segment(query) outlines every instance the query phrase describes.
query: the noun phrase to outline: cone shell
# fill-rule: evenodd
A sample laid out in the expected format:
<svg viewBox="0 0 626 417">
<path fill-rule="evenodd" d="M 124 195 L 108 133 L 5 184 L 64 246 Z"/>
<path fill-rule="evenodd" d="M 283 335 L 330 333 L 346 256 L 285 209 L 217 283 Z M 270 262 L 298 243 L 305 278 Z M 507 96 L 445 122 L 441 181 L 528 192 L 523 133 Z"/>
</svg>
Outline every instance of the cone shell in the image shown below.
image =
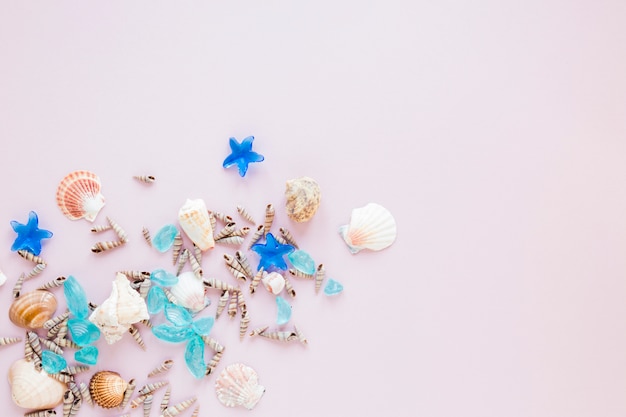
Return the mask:
<svg viewBox="0 0 626 417">
<path fill-rule="evenodd" d="M 118 407 L 122 402 L 124 398 L 124 394 L 129 383 L 123 379 L 118 373 L 111 371 L 100 371 L 93 375 L 89 384 L 89 391 L 93 402 L 104 408 L 111 408 Z"/>
<path fill-rule="evenodd" d="M 58 187 L 56 197 L 57 203 L 64 215 L 72 220 L 76 220 L 84 218 L 92 223 L 106 202 L 101 192 L 101 183 L 99 177 L 92 172 L 80 170 L 69 173 L 60 183 Z"/>
<path fill-rule="evenodd" d="M 43 328 L 44 323 L 53 317 L 57 307 L 57 300 L 53 293 L 45 290 L 37 290 L 23 294 L 14 300 L 9 309 L 9 319 L 17 326 L 28 329 L 38 329 Z"/>
<path fill-rule="evenodd" d="M 234 363 L 225 368 L 217 378 L 215 387 L 218 399 L 224 405 L 228 407 L 242 406 L 250 410 L 254 408 L 266 390 L 263 386 L 258 384 L 258 376 L 255 370 L 244 364 L 240 363 Z"/>
<path fill-rule="evenodd" d="M 44 370 L 35 368 L 34 361 L 27 361 L 21 358 L 10 367 L 8 375 L 8 380 L 11 387 L 11 395 L 15 404 L 20 407 L 30 409 L 42 409 L 53 408 L 62 402 L 64 393 L 67 389 L 65 384 L 49 376 Z"/>
<path fill-rule="evenodd" d="M 285 194 L 286 200 L 286 211 L 288 216 L 293 220 L 297 222 L 305 222 L 310 220 L 316 212 L 320 204 L 321 196 L 320 188 L 317 182 L 313 179 L 309 177 L 302 177 L 293 179 L 287 181 Z"/>
<path fill-rule="evenodd" d="M 396 236 L 396 223 L 394 218 L 388 210 L 380 205 L 374 203 L 370 203 L 363 207 L 354 209 L 352 212 L 350 223 L 340 227 L 339 232 L 348 246 L 349 250 L 353 253 L 356 253 L 363 249 L 368 249 L 378 251 L 390 246 L 395 240 Z"/>
<path fill-rule="evenodd" d="M 197 278 L 192 271 L 182 272 L 178 277 L 178 283 L 171 287 L 170 290 L 171 294 L 175 297 L 177 304 L 190 310 L 194 313 L 201 311 L 205 306 L 205 287 L 202 281 Z"/>
<path fill-rule="evenodd" d="M 194 244 L 203 251 L 214 248 L 215 244 L 213 236 L 213 231 L 205 202 L 201 199 L 194 199 L 196 200 L 187 199 L 185 203 L 179 210 L 179 221 L 182 229 Z"/>
</svg>

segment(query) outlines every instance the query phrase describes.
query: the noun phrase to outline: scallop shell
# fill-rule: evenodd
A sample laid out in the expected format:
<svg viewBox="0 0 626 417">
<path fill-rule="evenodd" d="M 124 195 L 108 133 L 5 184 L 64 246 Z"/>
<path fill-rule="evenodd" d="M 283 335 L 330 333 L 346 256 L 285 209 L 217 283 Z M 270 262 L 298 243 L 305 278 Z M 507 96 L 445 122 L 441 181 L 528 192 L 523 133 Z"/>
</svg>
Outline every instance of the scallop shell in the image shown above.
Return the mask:
<svg viewBox="0 0 626 417">
<path fill-rule="evenodd" d="M 368 249 L 378 251 L 390 246 L 394 241 L 396 237 L 396 223 L 394 218 L 388 210 L 380 205 L 374 203 L 370 203 L 363 207 L 357 208 L 352 211 L 350 223 L 339 228 L 339 232 L 348 246 L 349 250 L 354 254 L 363 249 Z"/>
<path fill-rule="evenodd" d="M 266 289 L 271 293 L 275 295 L 279 294 L 285 287 L 285 278 L 280 273 L 276 272 L 271 272 L 263 276 L 262 282 Z"/>
<path fill-rule="evenodd" d="M 92 322 L 98 326 L 105 337 L 107 343 L 112 344 L 121 339 L 124 334 L 129 330 L 130 325 L 150 318 L 147 309 L 145 301 L 139 294 L 139 293 L 131 288 L 130 282 L 125 275 L 121 273 L 117 273 L 116 278 L 113 283 L 111 295 L 100 305 L 94 310 L 89 319 Z"/>
<path fill-rule="evenodd" d="M 11 387 L 11 395 L 15 404 L 20 407 L 30 409 L 42 409 L 53 408 L 62 402 L 64 393 L 67 389 L 65 384 L 51 377 L 42 369 L 36 369 L 34 361 L 28 361 L 25 359 L 20 359 L 11 365 L 8 375 L 9 383 Z"/>
<path fill-rule="evenodd" d="M 28 329 L 38 329 L 43 328 L 44 323 L 53 317 L 57 307 L 57 300 L 53 293 L 45 290 L 34 290 L 34 291 L 22 294 L 21 296 L 14 300 L 9 309 L 9 319 L 17 326 Z"/>
<path fill-rule="evenodd" d="M 310 220 L 315 214 L 320 204 L 321 194 L 320 188 L 317 182 L 312 178 L 304 176 L 299 178 L 293 179 L 287 181 L 285 194 L 286 198 L 286 207 L 287 215 L 293 220 L 297 222 L 305 222 Z"/>
<path fill-rule="evenodd" d="M 244 364 L 240 363 L 235 363 L 228 366 L 221 372 L 216 381 L 216 391 L 219 401 L 224 405 L 228 407 L 242 406 L 250 410 L 254 408 L 266 390 L 263 386 L 258 384 L 258 376 L 255 370 Z"/>
<path fill-rule="evenodd" d="M 205 202 L 201 199 L 194 199 L 196 200 L 187 199 L 185 203 L 179 210 L 179 221 L 182 229 L 194 244 L 203 251 L 214 248 L 215 244 L 213 235 L 213 231 Z"/>
<path fill-rule="evenodd" d="M 197 278 L 192 271 L 182 272 L 178 277 L 178 283 L 171 287 L 170 290 L 171 294 L 176 298 L 176 304 L 177 304 L 190 310 L 194 313 L 201 311 L 206 306 L 205 293 L 205 287 L 202 281 Z"/>
<path fill-rule="evenodd" d="M 104 408 L 111 408 L 118 407 L 122 402 L 124 398 L 124 394 L 129 383 L 123 379 L 118 373 L 111 371 L 99 371 L 93 375 L 89 383 L 89 391 L 93 402 Z"/>
<path fill-rule="evenodd" d="M 65 216 L 72 220 L 77 220 L 83 218 L 91 222 L 93 222 L 105 203 L 104 196 L 100 193 L 101 187 L 101 183 L 99 177 L 95 174 L 89 171 L 79 170 L 70 173 L 63 178 L 58 187 L 56 197 L 58 205 Z"/>
</svg>

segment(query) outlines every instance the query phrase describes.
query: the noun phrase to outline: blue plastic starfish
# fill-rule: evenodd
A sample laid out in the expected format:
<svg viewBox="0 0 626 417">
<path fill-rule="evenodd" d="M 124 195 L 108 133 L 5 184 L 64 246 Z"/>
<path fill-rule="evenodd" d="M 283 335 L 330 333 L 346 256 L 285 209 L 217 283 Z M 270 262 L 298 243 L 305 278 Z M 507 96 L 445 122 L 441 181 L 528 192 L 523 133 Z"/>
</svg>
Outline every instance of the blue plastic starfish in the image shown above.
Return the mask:
<svg viewBox="0 0 626 417">
<path fill-rule="evenodd" d="M 266 240 L 265 244 L 255 244 L 250 248 L 261 257 L 258 268 L 259 270 L 262 266 L 267 272 L 273 269 L 286 270 L 288 265 L 282 257 L 294 251 L 294 246 L 287 244 L 282 244 L 277 241 L 271 233 L 266 234 Z"/>
<path fill-rule="evenodd" d="M 39 255 L 41 251 L 41 240 L 52 237 L 53 233 L 47 230 L 41 229 L 38 228 L 38 216 L 34 211 L 30 211 L 27 224 L 22 224 L 14 220 L 10 222 L 13 229 L 18 235 L 15 240 L 11 248 L 12 251 L 23 250 L 23 249 L 27 250 L 35 255 Z"/>
<path fill-rule="evenodd" d="M 264 156 L 251 150 L 254 138 L 252 135 L 245 138 L 239 144 L 233 136 L 229 140 L 231 150 L 231 154 L 223 161 L 223 167 L 227 168 L 235 164 L 237 165 L 241 177 L 244 177 L 247 171 L 249 163 L 256 162 L 260 162 L 264 160 Z"/>
</svg>

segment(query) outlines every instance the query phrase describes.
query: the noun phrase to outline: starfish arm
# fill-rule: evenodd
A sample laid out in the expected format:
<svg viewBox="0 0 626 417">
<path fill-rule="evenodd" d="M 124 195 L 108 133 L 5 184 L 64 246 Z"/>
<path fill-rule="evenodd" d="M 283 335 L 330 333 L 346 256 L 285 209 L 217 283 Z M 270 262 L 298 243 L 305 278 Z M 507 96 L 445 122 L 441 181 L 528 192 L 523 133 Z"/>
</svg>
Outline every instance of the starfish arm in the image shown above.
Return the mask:
<svg viewBox="0 0 626 417">
<path fill-rule="evenodd" d="M 247 172 L 249 162 L 243 159 L 244 158 L 239 158 L 237 161 L 238 171 L 241 177 L 244 177 Z"/>
<path fill-rule="evenodd" d="M 251 162 L 260 162 L 264 160 L 264 156 L 253 151 L 250 151 L 248 155 L 248 161 Z"/>
<path fill-rule="evenodd" d="M 254 139 L 254 136 L 249 136 L 243 139 L 240 146 L 242 151 L 246 152 L 250 152 L 251 150 Z"/>
<path fill-rule="evenodd" d="M 241 146 L 236 140 L 233 136 L 229 139 L 229 143 L 232 153 L 237 153 L 241 151 Z"/>
</svg>

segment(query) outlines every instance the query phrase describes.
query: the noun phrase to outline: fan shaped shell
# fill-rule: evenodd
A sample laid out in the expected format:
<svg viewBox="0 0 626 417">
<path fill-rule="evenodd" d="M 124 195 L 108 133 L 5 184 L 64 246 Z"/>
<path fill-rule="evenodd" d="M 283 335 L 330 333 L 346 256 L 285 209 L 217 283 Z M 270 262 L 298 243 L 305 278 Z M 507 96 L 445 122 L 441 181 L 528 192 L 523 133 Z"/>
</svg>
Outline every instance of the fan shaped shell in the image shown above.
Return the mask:
<svg viewBox="0 0 626 417">
<path fill-rule="evenodd" d="M 128 386 L 128 382 L 123 379 L 118 373 L 111 371 L 99 371 L 92 376 L 89 385 L 89 391 L 93 401 L 100 406 L 104 408 L 111 408 L 118 407 L 123 401 L 125 391 Z"/>
<path fill-rule="evenodd" d="M 395 240 L 397 232 L 395 219 L 389 211 L 381 205 L 374 203 L 370 203 L 363 207 L 357 208 L 352 211 L 350 223 L 340 227 L 339 231 L 351 252 L 356 253 L 363 249 L 368 249 L 376 251 L 381 250 L 391 245 Z"/>
<path fill-rule="evenodd" d="M 206 306 L 205 293 L 205 288 L 203 282 L 197 278 L 192 271 L 188 271 L 181 273 L 178 277 L 178 282 L 170 288 L 170 291 L 176 300 L 176 304 L 177 304 L 190 310 L 191 312 L 196 313 L 202 310 Z"/>
<path fill-rule="evenodd" d="M 17 326 L 28 329 L 37 329 L 42 328 L 44 323 L 52 317 L 56 310 L 57 306 L 57 300 L 53 293 L 45 290 L 36 290 L 23 294 L 13 301 L 9 309 L 9 318 Z"/>
<path fill-rule="evenodd" d="M 65 384 L 51 377 L 42 369 L 35 368 L 34 361 L 28 361 L 21 359 L 11 365 L 8 375 L 8 380 L 11 387 L 11 395 L 14 402 L 19 407 L 31 409 L 46 409 L 55 407 L 62 402 L 64 393 L 67 389 Z"/>
<path fill-rule="evenodd" d="M 255 370 L 245 364 L 239 363 L 235 363 L 228 366 L 221 372 L 216 381 L 216 391 L 219 401 L 224 405 L 228 407 L 242 406 L 250 410 L 253 409 L 265 392 L 265 388 L 258 383 L 258 376 Z"/>
<path fill-rule="evenodd" d="M 101 183 L 99 177 L 95 174 L 89 171 L 79 170 L 70 173 L 63 178 L 58 187 L 56 197 L 57 203 L 64 215 L 72 220 L 76 220 L 84 218 L 92 223 L 106 202 L 101 192 Z"/>
</svg>

